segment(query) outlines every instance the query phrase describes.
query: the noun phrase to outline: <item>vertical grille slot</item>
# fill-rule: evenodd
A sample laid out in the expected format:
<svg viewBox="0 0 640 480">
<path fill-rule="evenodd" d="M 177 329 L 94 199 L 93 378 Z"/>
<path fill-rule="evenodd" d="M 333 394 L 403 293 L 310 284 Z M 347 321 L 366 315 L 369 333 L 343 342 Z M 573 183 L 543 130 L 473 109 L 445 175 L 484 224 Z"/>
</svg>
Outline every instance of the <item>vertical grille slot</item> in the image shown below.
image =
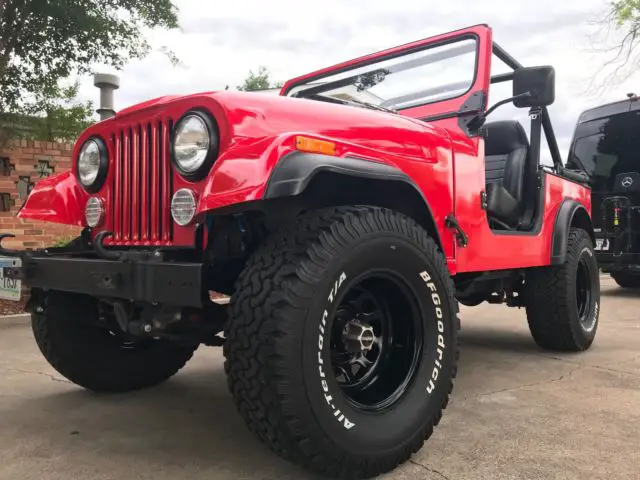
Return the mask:
<svg viewBox="0 0 640 480">
<path fill-rule="evenodd" d="M 164 124 L 162 131 L 162 153 L 161 158 L 162 170 L 162 184 L 160 204 L 161 210 L 162 240 L 165 242 L 169 242 L 171 238 L 170 196 L 171 195 L 170 174 L 171 172 L 169 162 L 169 130 L 168 125 Z"/>
<path fill-rule="evenodd" d="M 150 139 L 150 125 L 143 125 L 141 128 L 141 182 L 141 186 L 140 190 L 141 194 L 141 203 L 140 207 L 141 211 L 141 240 L 146 243 L 149 239 L 149 218 L 150 212 L 149 207 L 151 202 L 149 200 L 149 166 L 151 162 L 151 158 L 149 145 Z"/>
<path fill-rule="evenodd" d="M 140 150 L 140 143 L 139 126 L 135 125 L 131 131 L 132 135 L 131 148 L 132 173 L 131 192 L 131 239 L 135 241 L 140 241 L 141 192 L 140 185 L 140 165 L 142 158 Z"/>
<path fill-rule="evenodd" d="M 114 164 L 114 182 L 112 190 L 113 231 L 114 235 L 112 243 L 138 245 L 163 243 L 168 245 L 173 239 L 173 227 L 170 215 L 170 201 L 172 186 L 169 146 L 170 125 L 168 121 L 153 121 L 148 123 L 127 126 L 113 135 L 115 155 Z"/>
</svg>

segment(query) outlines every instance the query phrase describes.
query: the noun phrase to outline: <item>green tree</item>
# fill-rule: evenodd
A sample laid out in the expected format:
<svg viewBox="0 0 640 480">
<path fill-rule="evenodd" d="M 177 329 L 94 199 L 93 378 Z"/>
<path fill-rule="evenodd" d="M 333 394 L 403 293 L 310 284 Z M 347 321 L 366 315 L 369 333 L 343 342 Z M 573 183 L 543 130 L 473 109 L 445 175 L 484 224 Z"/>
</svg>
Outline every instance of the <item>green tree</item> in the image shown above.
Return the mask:
<svg viewBox="0 0 640 480">
<path fill-rule="evenodd" d="M 627 25 L 636 30 L 640 22 L 640 0 L 614 0 L 611 4 L 611 13 L 620 26 Z"/>
<path fill-rule="evenodd" d="M 624 62 L 628 62 L 637 48 L 638 43 L 640 40 L 640 0 L 616 0 L 611 3 L 610 19 L 618 29 L 622 31 L 624 35 L 616 47 L 618 49 L 617 58 L 622 58 Z"/>
<path fill-rule="evenodd" d="M 281 82 L 271 82 L 270 77 L 270 73 L 265 66 L 259 66 L 257 73 L 255 73 L 251 70 L 241 85 L 237 86 L 237 89 L 243 91 L 251 91 L 262 90 L 272 88 L 280 88 L 284 84 Z"/>
<path fill-rule="evenodd" d="M 67 86 L 58 86 L 51 88 L 46 88 L 34 95 L 32 100 L 24 105 L 20 113 L 12 112 L 0 115 L 0 144 L 10 138 L 29 138 L 48 141 L 63 140 L 72 141 L 93 122 L 93 102 L 78 100 L 79 81 Z"/>
<path fill-rule="evenodd" d="M 0 0 L 0 113 L 30 114 L 34 111 L 50 111 L 49 119 L 68 116 L 72 123 L 77 119 L 78 109 L 65 113 L 59 110 L 49 108 L 53 103 L 62 109 L 70 99 L 67 94 L 74 92 L 60 88 L 60 82 L 73 76 L 89 73 L 93 64 L 102 64 L 120 69 L 132 58 L 142 58 L 150 52 L 150 46 L 144 35 L 144 28 L 178 28 L 177 9 L 170 0 Z M 164 52 L 174 64 L 175 56 L 165 48 Z"/>
<path fill-rule="evenodd" d="M 601 69 L 593 75 L 591 83 L 593 85 L 594 80 L 599 77 L 604 78 L 599 88 L 604 89 L 625 80 L 634 72 L 640 64 L 640 52 L 638 48 L 640 41 L 640 0 L 609 0 L 605 17 L 598 22 L 600 26 L 595 36 L 595 42 L 598 46 L 594 50 L 603 55 L 603 64 Z"/>
</svg>

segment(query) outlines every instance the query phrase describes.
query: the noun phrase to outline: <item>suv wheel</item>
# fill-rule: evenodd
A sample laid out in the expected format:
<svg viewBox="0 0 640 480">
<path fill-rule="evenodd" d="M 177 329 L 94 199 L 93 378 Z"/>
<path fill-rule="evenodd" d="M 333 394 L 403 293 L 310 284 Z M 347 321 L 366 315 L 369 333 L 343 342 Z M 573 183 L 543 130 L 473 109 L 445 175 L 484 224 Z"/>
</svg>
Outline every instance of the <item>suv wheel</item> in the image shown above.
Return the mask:
<svg viewBox="0 0 640 480">
<path fill-rule="evenodd" d="M 56 292 L 47 294 L 44 312 L 32 314 L 32 326 L 36 342 L 44 356 L 53 368 L 72 382 L 87 389 L 99 392 L 126 392 L 156 385 L 166 380 L 178 372 L 192 356 L 196 347 L 179 345 L 163 340 L 127 338 L 117 332 L 96 324 L 99 317 L 96 299 L 88 296 Z"/>
<path fill-rule="evenodd" d="M 239 412 L 255 434 L 282 457 L 325 475 L 348 477 L 369 477 L 388 471 L 409 458 L 432 433 L 446 407 L 456 373 L 458 316 L 451 280 L 442 252 L 420 226 L 398 213 L 376 207 L 344 207 L 316 211 L 299 218 L 294 225 L 272 238 L 249 260 L 237 283 L 237 293 L 232 297 L 224 350 L 228 383 Z"/>
<path fill-rule="evenodd" d="M 572 228 L 569 234 L 566 259 L 562 265 L 530 269 L 526 274 L 525 285 L 526 312 L 530 330 L 536 343 L 541 347 L 549 350 L 580 351 L 588 349 L 595 338 L 599 316 L 600 292 L 599 271 L 591 239 L 587 232 L 581 229 Z"/>
</svg>

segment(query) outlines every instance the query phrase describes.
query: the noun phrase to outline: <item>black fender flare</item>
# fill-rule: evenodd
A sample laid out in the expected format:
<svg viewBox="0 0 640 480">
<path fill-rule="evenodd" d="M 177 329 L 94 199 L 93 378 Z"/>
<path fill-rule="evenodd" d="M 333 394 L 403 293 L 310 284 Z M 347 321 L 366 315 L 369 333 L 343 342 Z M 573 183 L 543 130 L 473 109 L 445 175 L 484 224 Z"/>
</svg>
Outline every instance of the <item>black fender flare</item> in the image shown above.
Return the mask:
<svg viewBox="0 0 640 480">
<path fill-rule="evenodd" d="M 400 182 L 410 186 L 420 196 L 435 230 L 436 242 L 442 247 L 440 235 L 430 205 L 420 189 L 406 173 L 393 166 L 379 162 L 349 156 L 339 157 L 315 153 L 293 152 L 282 157 L 272 171 L 263 196 L 263 200 L 269 200 L 302 194 L 315 175 L 321 172 L 331 172 L 335 174 L 381 181 Z"/>
<path fill-rule="evenodd" d="M 409 184 L 422 194 L 413 181 L 401 170 L 386 164 L 353 157 L 337 157 L 321 154 L 313 153 L 293 152 L 282 157 L 272 171 L 268 181 L 264 196 L 265 200 L 301 194 L 316 174 L 325 171 L 343 175 L 382 180 L 401 181 Z"/>
<path fill-rule="evenodd" d="M 565 199 L 558 210 L 555 221 L 552 239 L 551 256 L 550 261 L 551 265 L 561 265 L 566 259 L 566 255 L 569 232 L 572 225 L 576 225 L 585 229 L 595 244 L 595 235 L 590 217 L 588 212 L 584 205 L 573 199 Z"/>
</svg>

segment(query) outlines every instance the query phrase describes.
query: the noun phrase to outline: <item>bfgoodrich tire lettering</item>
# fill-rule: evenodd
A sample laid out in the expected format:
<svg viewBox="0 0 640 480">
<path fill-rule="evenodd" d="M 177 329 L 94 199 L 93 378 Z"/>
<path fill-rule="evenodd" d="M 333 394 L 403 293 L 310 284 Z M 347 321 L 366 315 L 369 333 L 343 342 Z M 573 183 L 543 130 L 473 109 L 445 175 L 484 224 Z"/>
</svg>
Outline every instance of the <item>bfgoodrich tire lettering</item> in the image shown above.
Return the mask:
<svg viewBox="0 0 640 480">
<path fill-rule="evenodd" d="M 525 288 L 526 309 L 528 322 L 533 338 L 540 347 L 551 350 L 579 351 L 588 349 L 595 338 L 599 317 L 600 291 L 599 272 L 590 236 L 582 229 L 572 228 L 569 234 L 566 261 L 561 265 L 537 268 L 529 270 L 526 275 Z"/>
<path fill-rule="evenodd" d="M 371 207 L 340 207 L 313 212 L 300 218 L 294 225 L 271 238 L 248 262 L 238 281 L 236 294 L 232 297 L 225 352 L 229 386 L 235 402 L 250 429 L 281 456 L 325 475 L 362 478 L 386 472 L 409 458 L 431 434 L 447 404 L 456 372 L 458 319 L 452 284 L 443 256 L 427 233 L 410 219 L 392 211 Z M 354 379 L 360 370 L 346 374 L 339 361 L 343 353 L 351 354 L 354 345 L 371 354 L 366 363 L 377 367 Z M 352 320 L 352 305 L 367 305 L 364 316 Z M 374 356 L 374 342 L 385 355 Z M 393 335 L 382 335 L 386 327 Z M 386 338 L 398 339 L 398 345 Z"/>
</svg>

